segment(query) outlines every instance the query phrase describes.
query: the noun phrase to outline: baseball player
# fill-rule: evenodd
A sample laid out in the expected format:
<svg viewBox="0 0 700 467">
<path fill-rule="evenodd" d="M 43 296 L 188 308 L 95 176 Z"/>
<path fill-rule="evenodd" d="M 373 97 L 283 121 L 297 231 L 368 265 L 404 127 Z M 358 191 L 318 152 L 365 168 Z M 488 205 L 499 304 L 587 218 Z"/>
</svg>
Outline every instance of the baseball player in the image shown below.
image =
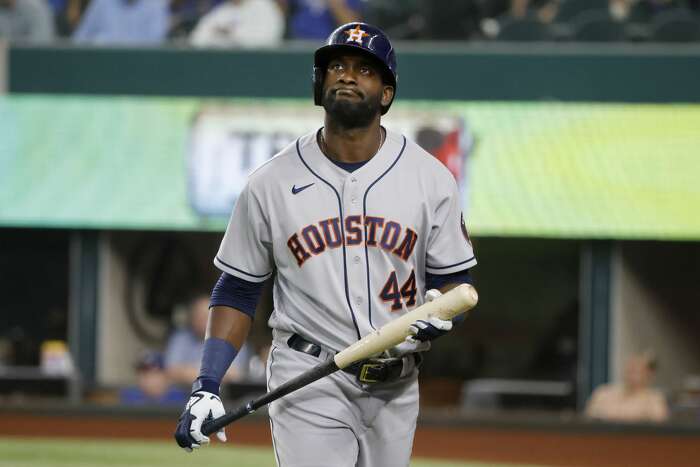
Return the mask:
<svg viewBox="0 0 700 467">
<path fill-rule="evenodd" d="M 381 326 L 460 283 L 471 282 L 468 269 L 477 264 L 461 212 L 457 182 L 439 161 L 402 135 L 380 126 L 380 118 L 390 109 L 397 87 L 397 68 L 393 46 L 382 30 L 364 23 L 348 23 L 333 31 L 325 45 L 314 52 L 314 101 L 325 108 L 324 126 L 303 136 L 253 172 L 238 199 L 214 263 L 223 272 L 212 293 L 208 331 L 200 374 L 194 383 L 190 399 L 180 419 L 175 436 L 179 445 L 189 451 L 210 442 L 200 431 L 204 420 L 225 414 L 219 394 L 220 381 L 248 335 L 263 282 L 274 275 L 274 310 L 269 320 L 274 336 L 267 364 L 267 389 L 272 389 L 311 368 Z M 276 464 L 286 467 L 371 466 L 408 466 L 418 411 L 418 368 L 431 340 L 451 330 L 453 322 L 434 319 L 413 323 L 408 339 L 379 358 L 362 362 L 317 381 L 270 404 L 269 413 Z M 225 442 L 223 429 L 216 436 Z"/>
</svg>

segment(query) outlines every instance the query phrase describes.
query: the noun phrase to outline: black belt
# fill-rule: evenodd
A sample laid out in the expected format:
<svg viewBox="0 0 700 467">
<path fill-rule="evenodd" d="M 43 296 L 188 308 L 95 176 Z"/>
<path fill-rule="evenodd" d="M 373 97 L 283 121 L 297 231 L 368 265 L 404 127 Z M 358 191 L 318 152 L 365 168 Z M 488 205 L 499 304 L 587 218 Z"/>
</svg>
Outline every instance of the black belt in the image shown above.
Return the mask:
<svg viewBox="0 0 700 467">
<path fill-rule="evenodd" d="M 422 356 L 418 353 L 413 353 L 404 357 L 374 358 L 360 361 L 342 369 L 345 372 L 356 376 L 357 380 L 362 383 L 367 384 L 396 381 L 401 377 L 404 369 L 404 365 L 409 364 L 409 359 L 413 359 L 414 367 L 418 367 L 422 361 Z M 322 349 L 319 345 L 309 341 L 297 334 L 293 334 L 287 341 L 288 346 L 293 349 L 316 357 L 320 356 Z"/>
</svg>

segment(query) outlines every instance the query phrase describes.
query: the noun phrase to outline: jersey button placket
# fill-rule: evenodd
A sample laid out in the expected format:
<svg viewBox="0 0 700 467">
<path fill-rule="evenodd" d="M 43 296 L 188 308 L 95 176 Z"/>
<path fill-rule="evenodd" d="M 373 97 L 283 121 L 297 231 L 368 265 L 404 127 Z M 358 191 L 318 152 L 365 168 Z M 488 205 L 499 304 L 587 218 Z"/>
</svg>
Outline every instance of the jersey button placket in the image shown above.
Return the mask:
<svg viewBox="0 0 700 467">
<path fill-rule="evenodd" d="M 350 285 L 350 297 L 354 310 L 358 317 L 363 317 L 366 313 L 363 309 L 366 301 L 367 286 L 366 279 L 367 274 L 363 258 L 364 252 L 364 242 L 363 209 L 361 195 L 362 188 L 357 175 L 349 175 L 344 179 L 343 190 L 343 196 L 345 211 L 345 216 L 359 216 L 361 220 L 359 225 L 355 224 L 362 232 L 362 242 L 351 246 L 347 252 L 348 258 L 348 277 Z M 360 324 L 360 328 L 364 330 L 366 324 Z"/>
</svg>

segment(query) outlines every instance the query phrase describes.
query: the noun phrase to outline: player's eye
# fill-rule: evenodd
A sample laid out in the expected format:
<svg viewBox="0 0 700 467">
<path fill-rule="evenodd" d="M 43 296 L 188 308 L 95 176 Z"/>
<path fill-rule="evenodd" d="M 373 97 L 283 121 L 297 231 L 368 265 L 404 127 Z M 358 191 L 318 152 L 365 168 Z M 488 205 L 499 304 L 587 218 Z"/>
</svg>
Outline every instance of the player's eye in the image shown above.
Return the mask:
<svg viewBox="0 0 700 467">
<path fill-rule="evenodd" d="M 360 68 L 360 73 L 364 75 L 370 75 L 372 70 L 371 69 L 371 68 L 367 66 L 363 66 L 361 67 Z"/>
<path fill-rule="evenodd" d="M 342 64 L 338 62 L 336 62 L 330 64 L 329 69 L 336 72 L 339 71 L 341 71 L 343 68 Z"/>
</svg>

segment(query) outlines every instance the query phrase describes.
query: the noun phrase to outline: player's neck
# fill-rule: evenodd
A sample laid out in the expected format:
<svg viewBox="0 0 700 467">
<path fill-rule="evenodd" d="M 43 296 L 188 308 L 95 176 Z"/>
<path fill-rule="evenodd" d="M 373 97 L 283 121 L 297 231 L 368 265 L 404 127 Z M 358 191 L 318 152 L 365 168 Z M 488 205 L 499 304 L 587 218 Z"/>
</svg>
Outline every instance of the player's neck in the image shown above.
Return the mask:
<svg viewBox="0 0 700 467">
<path fill-rule="evenodd" d="M 345 129 L 336 125 L 327 117 L 325 120 L 325 126 L 319 133 L 319 146 L 326 156 L 334 160 L 342 162 L 359 162 L 368 160 L 374 156 L 379 150 L 384 140 L 384 134 L 381 128 L 379 117 L 367 127 L 363 128 Z"/>
</svg>

